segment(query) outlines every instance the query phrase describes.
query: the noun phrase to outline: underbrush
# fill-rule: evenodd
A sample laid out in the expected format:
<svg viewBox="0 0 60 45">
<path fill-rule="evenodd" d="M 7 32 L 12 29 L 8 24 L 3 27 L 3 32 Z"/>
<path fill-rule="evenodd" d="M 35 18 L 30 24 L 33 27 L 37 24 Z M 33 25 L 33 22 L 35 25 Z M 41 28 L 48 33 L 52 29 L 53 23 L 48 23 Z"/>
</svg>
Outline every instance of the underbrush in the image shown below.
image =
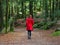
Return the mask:
<svg viewBox="0 0 60 45">
<path fill-rule="evenodd" d="M 57 32 L 54 32 L 50 35 L 55 36 L 60 36 L 60 31 L 55 31 Z"/>
<path fill-rule="evenodd" d="M 51 22 L 53 21 L 46 22 L 42 21 L 40 23 L 36 22 L 35 23 L 33 27 L 36 28 L 42 29 L 46 30 L 49 29 L 54 26 L 56 22 L 55 21 Z"/>
</svg>

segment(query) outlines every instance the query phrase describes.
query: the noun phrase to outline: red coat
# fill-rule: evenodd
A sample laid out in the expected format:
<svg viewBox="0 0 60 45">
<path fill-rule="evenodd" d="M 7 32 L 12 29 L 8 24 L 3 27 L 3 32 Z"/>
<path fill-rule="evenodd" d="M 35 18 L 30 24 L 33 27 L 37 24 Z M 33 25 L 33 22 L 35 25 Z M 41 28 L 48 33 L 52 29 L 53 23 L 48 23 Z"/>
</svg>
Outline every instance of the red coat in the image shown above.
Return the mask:
<svg viewBox="0 0 60 45">
<path fill-rule="evenodd" d="M 27 18 L 26 21 L 26 30 L 31 30 L 32 32 L 33 28 L 34 20 L 31 18 Z"/>
</svg>

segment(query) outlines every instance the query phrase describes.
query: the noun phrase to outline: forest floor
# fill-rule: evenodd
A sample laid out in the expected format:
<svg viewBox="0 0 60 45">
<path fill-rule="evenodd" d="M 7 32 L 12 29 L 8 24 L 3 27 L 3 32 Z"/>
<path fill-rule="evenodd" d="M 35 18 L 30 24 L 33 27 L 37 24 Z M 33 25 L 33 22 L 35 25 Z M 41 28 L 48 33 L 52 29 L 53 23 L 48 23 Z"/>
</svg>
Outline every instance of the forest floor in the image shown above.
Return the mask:
<svg viewBox="0 0 60 45">
<path fill-rule="evenodd" d="M 0 34 L 0 45 L 60 45 L 60 36 L 56 36 L 56 37 L 51 36 L 51 33 L 55 32 L 53 31 L 55 30 L 44 30 L 34 29 L 33 33 L 32 31 L 32 36 L 31 40 L 27 38 L 27 32 L 25 28 L 23 28 L 17 27 L 19 28 L 15 28 L 14 32 L 10 32 L 7 34 Z"/>
</svg>

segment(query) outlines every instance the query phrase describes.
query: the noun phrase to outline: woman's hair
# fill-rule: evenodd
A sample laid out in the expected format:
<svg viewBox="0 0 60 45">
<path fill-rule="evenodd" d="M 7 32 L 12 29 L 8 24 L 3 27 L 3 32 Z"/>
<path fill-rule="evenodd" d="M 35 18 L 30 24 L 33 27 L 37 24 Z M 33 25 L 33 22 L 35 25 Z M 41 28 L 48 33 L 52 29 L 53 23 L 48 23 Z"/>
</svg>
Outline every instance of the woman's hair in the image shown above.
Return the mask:
<svg viewBox="0 0 60 45">
<path fill-rule="evenodd" d="M 29 13 L 26 17 L 27 17 L 29 18 L 33 16 L 30 14 Z"/>
<path fill-rule="evenodd" d="M 29 16 L 30 17 L 32 17 L 31 13 Z"/>
</svg>

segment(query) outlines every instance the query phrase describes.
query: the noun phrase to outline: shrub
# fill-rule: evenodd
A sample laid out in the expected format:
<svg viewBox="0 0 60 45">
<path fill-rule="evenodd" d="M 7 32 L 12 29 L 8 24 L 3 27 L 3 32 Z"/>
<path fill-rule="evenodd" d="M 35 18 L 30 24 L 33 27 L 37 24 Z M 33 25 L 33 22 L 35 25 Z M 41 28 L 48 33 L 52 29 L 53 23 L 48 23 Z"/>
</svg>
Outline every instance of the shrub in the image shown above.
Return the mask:
<svg viewBox="0 0 60 45">
<path fill-rule="evenodd" d="M 58 32 L 54 32 L 50 35 L 55 36 L 60 36 L 60 31 L 56 31 Z"/>
<path fill-rule="evenodd" d="M 60 31 L 60 28 L 57 28 L 55 31 L 55 32 Z"/>
<path fill-rule="evenodd" d="M 56 22 L 54 21 L 50 21 L 46 22 L 42 21 L 40 23 L 36 22 L 35 21 L 34 28 L 38 28 L 46 30 L 51 28 L 52 27 L 53 27 Z"/>
</svg>

